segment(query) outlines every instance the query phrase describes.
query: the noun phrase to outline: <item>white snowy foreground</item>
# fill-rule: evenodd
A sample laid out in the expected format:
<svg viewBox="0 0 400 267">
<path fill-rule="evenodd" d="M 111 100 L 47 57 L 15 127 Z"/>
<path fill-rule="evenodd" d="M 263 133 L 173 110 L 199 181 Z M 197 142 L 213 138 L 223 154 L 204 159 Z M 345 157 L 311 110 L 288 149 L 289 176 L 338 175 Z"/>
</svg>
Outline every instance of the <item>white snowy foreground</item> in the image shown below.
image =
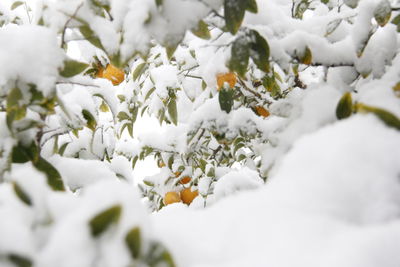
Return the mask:
<svg viewBox="0 0 400 267">
<path fill-rule="evenodd" d="M 181 204 L 176 204 L 165 207 L 159 213 L 152 216 L 155 231 L 170 248 L 179 266 L 279 266 L 300 266 L 381 267 L 400 266 L 400 149 L 400 133 L 388 128 L 371 116 L 356 116 L 348 120 L 338 122 L 298 140 L 279 166 L 269 182 L 259 190 L 243 192 L 227 198 L 204 210 L 193 210 Z"/>
<path fill-rule="evenodd" d="M 29 208 L 17 198 L 10 184 L 0 184 L 0 251 L 29 256 L 38 267 L 63 267 L 114 266 L 128 266 L 130 255 L 123 241 L 127 231 L 133 226 L 140 226 L 144 240 L 158 239 L 169 249 L 177 266 L 192 267 L 272 266 L 277 267 L 291 266 L 302 267 L 318 266 L 331 267 L 396 267 L 400 266 L 400 139 L 399 132 L 387 127 L 373 115 L 356 115 L 349 119 L 333 123 L 313 133 L 301 137 L 274 170 L 268 182 L 258 189 L 239 192 L 227 197 L 204 209 L 197 208 L 193 205 L 189 207 L 179 203 L 170 205 L 151 215 L 147 213 L 135 188 L 115 179 L 104 179 L 86 188 L 78 198 L 75 194 L 55 192 L 49 189 L 42 174 L 33 170 L 29 163 L 14 166 L 13 177 L 30 195 L 36 206 Z M 95 215 L 106 208 L 118 204 L 122 206 L 122 213 L 119 222 L 96 240 L 91 235 L 87 222 Z M 15 266 L 5 261 L 0 261 L 0 267 Z M 46 218 L 52 218 L 52 224 L 46 224 Z"/>
</svg>

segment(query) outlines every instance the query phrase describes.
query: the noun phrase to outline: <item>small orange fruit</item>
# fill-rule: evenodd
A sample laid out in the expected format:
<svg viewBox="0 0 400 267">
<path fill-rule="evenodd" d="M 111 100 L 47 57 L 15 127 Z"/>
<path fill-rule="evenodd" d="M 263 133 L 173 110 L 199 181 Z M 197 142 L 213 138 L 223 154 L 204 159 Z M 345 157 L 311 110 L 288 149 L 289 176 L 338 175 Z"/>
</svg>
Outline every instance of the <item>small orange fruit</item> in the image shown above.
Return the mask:
<svg viewBox="0 0 400 267">
<path fill-rule="evenodd" d="M 191 190 L 190 186 L 189 188 L 186 188 L 181 191 L 180 192 L 180 197 L 182 200 L 182 202 L 188 205 L 198 196 L 198 190 L 192 191 Z"/>
<path fill-rule="evenodd" d="M 269 111 L 264 108 L 265 107 L 259 106 L 255 106 L 255 110 L 258 115 L 263 117 L 265 118 L 269 116 L 270 115 Z"/>
<path fill-rule="evenodd" d="M 166 166 L 164 162 L 162 160 L 158 160 L 157 163 L 158 167 L 161 168 Z"/>
<path fill-rule="evenodd" d="M 225 82 L 227 82 L 228 83 L 230 88 L 233 88 L 236 83 L 237 79 L 236 75 L 234 73 L 231 72 L 227 73 L 217 74 L 216 80 L 217 78 L 217 84 L 218 90 L 219 90 L 224 87 Z"/>
<path fill-rule="evenodd" d="M 181 199 L 178 193 L 173 191 L 169 192 L 168 191 L 165 195 L 163 200 L 165 205 L 168 205 L 174 203 L 181 202 Z"/>
<path fill-rule="evenodd" d="M 191 181 L 191 177 L 187 176 L 185 176 L 181 179 L 180 179 L 179 183 L 182 184 L 186 184 L 190 182 Z"/>
<path fill-rule="evenodd" d="M 123 71 L 120 69 L 111 64 L 108 64 L 105 69 L 101 67 L 100 68 L 97 73 L 97 77 L 99 78 L 103 78 L 107 79 L 112 82 L 113 86 L 118 85 L 122 82 L 124 81 L 125 75 L 124 71 Z"/>
</svg>

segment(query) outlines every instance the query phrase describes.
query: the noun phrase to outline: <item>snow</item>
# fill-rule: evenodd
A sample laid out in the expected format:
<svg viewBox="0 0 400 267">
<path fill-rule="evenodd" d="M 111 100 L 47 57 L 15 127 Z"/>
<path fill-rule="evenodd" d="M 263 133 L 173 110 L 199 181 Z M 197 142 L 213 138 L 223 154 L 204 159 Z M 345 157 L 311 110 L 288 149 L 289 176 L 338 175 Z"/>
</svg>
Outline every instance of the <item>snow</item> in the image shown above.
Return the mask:
<svg viewBox="0 0 400 267">
<path fill-rule="evenodd" d="M 0 38 L 2 41 L 0 44 L 0 77 L 0 86 L 4 88 L 9 88 L 15 85 L 16 81 L 35 84 L 46 96 L 53 90 L 58 74 L 58 69 L 62 67 L 64 57 L 62 51 L 58 46 L 56 42 L 56 34 L 51 30 L 44 27 L 32 25 L 24 25 L 18 26 L 10 24 L 0 28 Z M 25 50 L 27 42 L 31 47 Z"/>
<path fill-rule="evenodd" d="M 62 157 L 58 155 L 53 155 L 49 160 L 57 169 L 60 173 L 64 180 L 65 184 L 67 184 L 71 190 L 75 191 L 76 190 L 97 182 L 104 180 L 112 180 L 117 178 L 114 172 L 104 163 L 97 160 L 90 160 Z M 114 169 L 117 168 L 115 162 L 114 164 Z M 84 174 L 81 170 L 85 170 Z M 119 161 L 116 158 L 115 161 Z"/>
<path fill-rule="evenodd" d="M 164 208 L 152 216 L 155 231 L 170 248 L 179 266 L 260 266 L 318 266 L 397 266 L 400 260 L 395 248 L 399 247 L 400 186 L 398 182 L 399 164 L 399 153 L 391 148 L 400 146 L 400 135 L 395 130 L 388 128 L 372 115 L 363 116 L 357 115 L 350 119 L 327 126 L 316 132 L 300 138 L 279 165 L 275 166 L 275 173 L 263 187 L 255 191 L 242 192 L 223 199 L 205 210 L 191 210 L 180 204 L 174 204 Z M 324 147 L 322 155 L 320 147 Z"/>
<path fill-rule="evenodd" d="M 263 182 L 256 171 L 250 169 L 246 167 L 242 169 L 237 171 L 232 171 L 218 179 L 218 180 L 215 186 L 214 191 L 215 196 L 218 200 L 225 197 L 236 193 L 240 191 L 255 189 L 261 186 Z"/>
<path fill-rule="evenodd" d="M 400 117 L 400 104 L 392 88 L 400 81 L 399 35 L 395 25 L 378 26 L 374 17 L 375 8 L 389 3 L 375 0 L 331 1 L 326 5 L 319 1 L 312 1 L 312 9 L 305 12 L 302 20 L 292 17 L 292 0 L 257 0 L 258 14 L 246 12 L 243 26 L 258 31 L 267 41 L 271 50 L 271 68 L 283 78 L 278 83 L 284 95 L 275 99 L 261 86 L 255 86 L 266 74 L 251 63 L 242 82 L 258 94 L 253 94 L 238 83 L 233 89 L 237 98 L 246 98 L 246 102 L 236 100 L 230 113 L 221 110 L 215 75 L 229 72 L 230 46 L 236 37 L 222 31 L 225 21 L 209 11 L 222 13 L 223 0 L 164 0 L 159 7 L 154 0 L 120 0 L 98 1 L 110 4 L 110 13 L 93 9 L 94 1 L 72 0 L 44 0 L 26 1 L 33 11 L 20 7 L 13 11 L 8 8 L 13 0 L 0 1 L 1 21 L 5 16 L 7 24 L 0 26 L 0 266 L 13 266 L 7 258 L 11 254 L 27 257 L 40 267 L 124 267 L 134 264 L 124 240 L 128 231 L 137 226 L 141 229 L 143 250 L 153 241 L 160 241 L 171 253 L 178 266 L 193 267 L 241 267 L 246 266 L 303 267 L 400 267 L 400 150 L 400 134 L 372 114 L 352 114 L 350 118 L 338 120 L 335 113 L 339 99 L 346 92 L 350 92 L 354 102 L 381 108 Z M 81 75 L 66 79 L 58 75 L 67 56 L 93 65 L 95 55 L 104 64 L 118 54 L 125 65 L 126 81 L 115 87 L 108 80 Z M 14 144 L 28 144 L 37 142 L 41 155 L 59 171 L 66 186 L 66 192 L 53 192 L 48 185 L 46 176 L 29 161 L 23 164 L 11 163 Z M 15 133 L 10 132 L 7 125 L 8 93 L 15 85 L 22 90 L 23 98 L 19 104 L 28 105 L 26 117 L 13 123 L 22 125 L 31 119 L 42 126 Z M 115 205 L 121 205 L 121 218 L 98 237 L 92 237 L 89 222 L 95 215 Z M 177 192 L 190 187 L 200 193 L 190 205 L 174 203 L 157 210 L 166 192 Z M 46 97 L 56 97 L 55 111 L 41 113 L 41 103 L 32 105 L 29 84 L 34 84 Z M 163 110 L 168 119 L 167 103 L 172 92 L 177 99 L 178 125 L 159 122 L 159 112 Z M 132 108 L 141 108 L 133 129 L 133 137 L 121 129 L 126 120 L 119 122 L 118 112 L 126 112 L 130 117 Z M 211 40 L 201 40 L 187 31 L 195 26 L 200 18 L 210 24 Z M 78 28 L 86 23 L 101 41 L 104 51 L 83 40 Z M 312 53 L 312 65 L 298 64 L 298 58 L 308 46 Z M 82 110 L 90 111 L 96 121 L 96 129 L 88 129 Z M 132 80 L 132 71 L 144 62 L 147 67 L 138 80 Z M 256 104 L 267 108 L 271 115 L 265 118 L 251 110 Z M 169 60 L 163 45 L 173 46 L 183 40 Z M 16 184 L 33 203 L 25 204 L 15 190 Z M 241 137 L 245 146 L 236 151 L 231 142 Z M 66 50 L 61 49 L 61 34 L 65 26 Z M 174 156 L 172 166 L 157 166 L 155 161 L 160 158 L 168 165 Z M 294 80 L 296 66 L 299 72 L 298 78 L 306 86 L 298 86 Z M 178 180 L 189 175 L 192 181 L 183 185 Z M 111 111 L 98 110 L 104 100 Z M 63 144 L 68 144 L 61 157 L 57 152 Z M 152 151 L 142 162 L 144 148 Z M 223 155 L 228 155 L 230 162 L 223 162 Z M 139 158 L 136 167 L 132 170 L 133 161 Z M 42 18 L 45 26 L 35 25 Z M 16 25 L 8 22 L 19 17 Z M 238 162 L 239 154 L 247 157 Z M 148 113 L 140 114 L 145 106 Z"/>
</svg>

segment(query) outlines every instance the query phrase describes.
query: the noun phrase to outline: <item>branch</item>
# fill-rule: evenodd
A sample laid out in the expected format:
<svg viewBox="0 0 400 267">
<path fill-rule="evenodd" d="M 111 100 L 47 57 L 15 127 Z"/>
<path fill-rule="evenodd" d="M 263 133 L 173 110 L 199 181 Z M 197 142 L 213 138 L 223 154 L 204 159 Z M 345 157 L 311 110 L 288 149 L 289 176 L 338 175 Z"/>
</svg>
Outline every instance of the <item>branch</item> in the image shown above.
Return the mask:
<svg viewBox="0 0 400 267">
<path fill-rule="evenodd" d="M 61 48 L 63 48 L 65 44 L 65 33 L 68 25 L 77 14 L 79 10 L 83 5 L 83 1 L 76 9 L 72 15 L 68 19 L 65 23 L 63 29 L 61 40 Z"/>
<path fill-rule="evenodd" d="M 241 78 L 238 78 L 240 86 L 241 84 L 243 88 L 244 89 L 252 94 L 261 100 L 265 101 L 265 100 L 261 94 L 249 88 L 244 82 Z"/>
<path fill-rule="evenodd" d="M 59 81 L 55 83 L 58 84 L 66 84 L 77 85 L 89 87 L 93 87 L 100 88 L 100 86 L 91 84 L 85 84 L 77 82 L 60 81 Z"/>
</svg>

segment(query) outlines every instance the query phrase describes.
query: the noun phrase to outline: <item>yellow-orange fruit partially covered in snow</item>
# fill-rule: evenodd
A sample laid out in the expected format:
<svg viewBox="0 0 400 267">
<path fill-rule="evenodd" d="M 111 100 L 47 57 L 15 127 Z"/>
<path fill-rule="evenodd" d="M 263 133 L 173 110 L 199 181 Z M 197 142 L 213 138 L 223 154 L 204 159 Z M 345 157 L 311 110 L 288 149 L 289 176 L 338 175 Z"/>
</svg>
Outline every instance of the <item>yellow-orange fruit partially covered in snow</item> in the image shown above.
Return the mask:
<svg viewBox="0 0 400 267">
<path fill-rule="evenodd" d="M 192 200 L 198 196 L 198 190 L 192 191 L 191 190 L 190 186 L 189 188 L 183 189 L 180 193 L 180 197 L 182 200 L 182 202 L 188 205 L 191 204 Z"/>
<path fill-rule="evenodd" d="M 164 201 L 163 199 L 165 205 L 168 205 L 174 203 L 181 202 L 181 199 L 178 193 L 173 191 L 171 192 L 167 192 L 164 197 Z"/>
<path fill-rule="evenodd" d="M 180 179 L 179 183 L 182 184 L 186 184 L 190 182 L 191 181 L 191 177 L 187 176 L 184 176 L 184 177 Z"/>
<path fill-rule="evenodd" d="M 229 72 L 230 73 L 226 73 L 218 74 L 216 78 L 217 80 L 217 86 L 219 91 L 223 86 L 226 81 L 228 83 L 230 88 L 233 88 L 236 83 L 237 79 L 236 74 Z"/>
<path fill-rule="evenodd" d="M 112 82 L 113 86 L 118 85 L 122 82 L 124 81 L 125 75 L 124 71 L 123 71 L 120 69 L 111 64 L 108 64 L 105 69 L 101 67 L 100 68 L 98 71 L 97 76 L 99 78 L 103 78 L 107 79 Z"/>
<path fill-rule="evenodd" d="M 259 106 L 255 106 L 255 110 L 258 115 L 263 117 L 265 118 L 269 116 L 270 115 L 269 111 L 264 108 L 265 107 Z"/>
</svg>

